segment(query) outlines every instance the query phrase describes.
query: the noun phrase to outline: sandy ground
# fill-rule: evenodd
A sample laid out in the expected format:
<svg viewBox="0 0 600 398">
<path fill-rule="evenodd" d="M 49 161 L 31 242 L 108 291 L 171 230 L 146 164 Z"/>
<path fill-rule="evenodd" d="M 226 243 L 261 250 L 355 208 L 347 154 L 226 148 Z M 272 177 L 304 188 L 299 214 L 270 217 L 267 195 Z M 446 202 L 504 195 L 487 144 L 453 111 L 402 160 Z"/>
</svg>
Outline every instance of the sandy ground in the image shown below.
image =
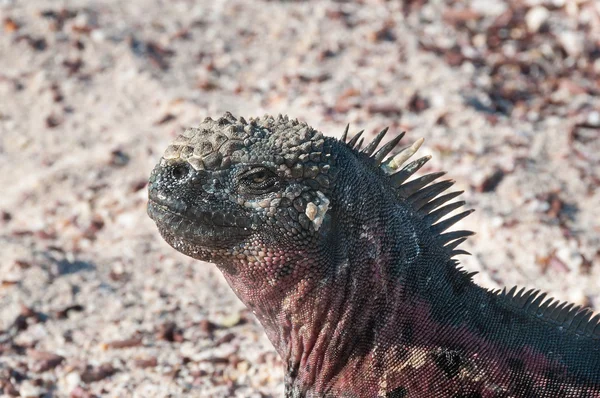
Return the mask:
<svg viewBox="0 0 600 398">
<path fill-rule="evenodd" d="M 0 0 L 0 319 L 0 395 L 31 397 L 152 396 L 280 397 L 283 390 L 281 364 L 259 326 L 226 285 L 216 268 L 184 257 L 163 243 L 145 211 L 147 176 L 168 142 L 184 128 L 228 111 L 245 116 L 283 113 L 305 120 L 328 135 L 339 135 L 346 124 L 372 133 L 389 124 L 394 132 L 407 131 L 406 143 L 425 136 L 422 152 L 434 155 L 426 171 L 447 169 L 475 213 L 460 225 L 479 233 L 465 244 L 473 255 L 461 261 L 466 269 L 480 272 L 475 280 L 490 289 L 513 284 L 544 289 L 559 298 L 600 309 L 600 51 L 600 3 L 591 0 L 513 1 L 309 2 L 110 0 L 98 1 Z"/>
</svg>

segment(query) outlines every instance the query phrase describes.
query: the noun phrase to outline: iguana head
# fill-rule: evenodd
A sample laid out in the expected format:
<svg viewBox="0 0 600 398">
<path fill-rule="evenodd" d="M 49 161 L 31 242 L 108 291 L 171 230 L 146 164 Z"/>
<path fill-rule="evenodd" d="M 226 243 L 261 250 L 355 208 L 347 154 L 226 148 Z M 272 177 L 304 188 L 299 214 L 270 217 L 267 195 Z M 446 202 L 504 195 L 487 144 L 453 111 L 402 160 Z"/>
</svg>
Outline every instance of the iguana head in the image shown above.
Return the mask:
<svg viewBox="0 0 600 398">
<path fill-rule="evenodd" d="M 266 118 L 247 121 L 236 119 L 229 112 L 216 121 L 208 118 L 196 128 L 188 129 L 169 146 L 150 177 L 148 211 L 166 241 L 179 251 L 198 259 L 216 263 L 230 273 L 244 273 L 246 277 L 256 281 L 272 283 L 294 271 L 289 264 L 290 257 L 306 255 L 327 239 L 330 222 L 330 188 L 338 173 L 332 147 L 334 140 L 295 120 Z"/>
<path fill-rule="evenodd" d="M 387 129 L 361 150 L 360 132 L 347 142 L 347 128 L 341 140 L 326 136 L 303 123 L 283 117 L 245 120 L 227 113 L 217 120 L 207 119 L 196 128 L 188 129 L 169 146 L 150 176 L 148 213 L 156 223 L 164 239 L 177 250 L 192 257 L 217 264 L 236 293 L 260 320 L 273 344 L 287 363 L 288 376 L 302 385 L 332 382 L 340 368 L 356 360 L 368 368 L 367 353 L 374 348 L 374 327 L 381 327 L 387 313 L 402 313 L 403 309 L 385 304 L 390 297 L 403 293 L 402 280 L 407 273 L 416 274 L 414 280 L 429 279 L 424 274 L 435 268 L 422 266 L 433 259 L 445 261 L 455 254 L 454 248 L 471 232 L 458 231 L 447 234 L 439 234 L 469 212 L 433 224 L 463 203 L 444 204 L 459 193 L 437 196 L 452 185 L 451 180 L 429 184 L 444 173 L 434 173 L 404 182 L 430 158 L 425 157 L 400 167 L 417 149 L 422 140 L 394 156 L 386 158 L 403 136 L 396 137 L 376 151 Z"/>
<path fill-rule="evenodd" d="M 238 275 L 258 286 L 267 283 L 272 286 L 285 279 L 291 285 L 315 273 L 323 273 L 331 263 L 342 261 L 361 239 L 381 240 L 385 232 L 395 241 L 388 244 L 387 250 L 406 251 L 410 248 L 395 248 L 402 243 L 402 235 L 421 236 L 421 230 L 431 229 L 426 238 L 438 238 L 440 245 L 465 237 L 466 233 L 438 234 L 469 212 L 462 213 L 436 225 L 432 224 L 463 203 L 459 202 L 432 211 L 459 193 L 452 193 L 430 200 L 452 185 L 451 180 L 427 185 L 444 173 L 433 173 L 407 183 L 404 182 L 430 158 L 424 157 L 398 169 L 419 147 L 421 140 L 394 157 L 384 159 L 403 136 L 398 136 L 374 152 L 387 130 L 383 131 L 361 151 L 360 133 L 347 143 L 345 131 L 342 140 L 326 137 L 306 124 L 286 117 L 251 119 L 248 123 L 227 113 L 217 120 L 207 119 L 197 127 L 188 129 L 170 144 L 150 176 L 148 213 L 156 223 L 164 239 L 177 250 L 194 258 L 215 263 L 230 275 Z M 347 247 L 340 254 L 340 245 Z"/>
</svg>

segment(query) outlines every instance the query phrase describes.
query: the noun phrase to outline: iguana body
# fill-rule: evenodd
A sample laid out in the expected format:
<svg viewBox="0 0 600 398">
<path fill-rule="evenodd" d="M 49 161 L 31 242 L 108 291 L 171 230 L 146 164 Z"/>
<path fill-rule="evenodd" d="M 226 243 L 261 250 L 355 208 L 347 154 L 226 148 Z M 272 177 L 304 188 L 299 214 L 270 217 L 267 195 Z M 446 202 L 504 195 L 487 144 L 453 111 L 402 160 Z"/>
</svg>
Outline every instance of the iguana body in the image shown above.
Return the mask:
<svg viewBox="0 0 600 398">
<path fill-rule="evenodd" d="M 168 244 L 191 257 L 217 264 L 240 299 L 254 312 L 286 365 L 286 397 L 433 397 L 437 398 L 514 397 L 600 397 L 600 317 L 589 310 L 564 305 L 536 292 L 491 292 L 472 283 L 471 276 L 458 268 L 453 256 L 462 252 L 455 248 L 469 235 L 469 231 L 442 232 L 470 212 L 441 219 L 464 203 L 447 203 L 460 193 L 443 194 L 452 181 L 433 182 L 443 173 L 435 173 L 405 182 L 428 158 L 419 159 L 397 170 L 416 148 L 384 160 L 401 138 L 395 138 L 374 154 L 385 130 L 361 152 L 358 135 L 348 142 L 324 136 L 305 124 L 285 117 L 238 120 L 228 113 L 218 120 L 207 119 L 197 128 L 189 129 L 171 144 L 150 177 L 148 210 Z"/>
</svg>

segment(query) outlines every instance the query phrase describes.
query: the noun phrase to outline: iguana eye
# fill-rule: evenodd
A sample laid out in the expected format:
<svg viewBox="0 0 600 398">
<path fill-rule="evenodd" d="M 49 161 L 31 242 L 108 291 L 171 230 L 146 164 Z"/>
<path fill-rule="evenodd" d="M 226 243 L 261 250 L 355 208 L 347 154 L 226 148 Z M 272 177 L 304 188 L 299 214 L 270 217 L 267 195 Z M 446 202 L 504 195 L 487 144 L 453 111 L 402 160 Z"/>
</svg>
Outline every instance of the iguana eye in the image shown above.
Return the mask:
<svg viewBox="0 0 600 398">
<path fill-rule="evenodd" d="M 241 178 L 243 186 L 253 191 L 264 191 L 270 189 L 276 185 L 278 180 L 277 175 L 270 170 L 262 167 L 258 167 L 249 170 L 242 174 Z"/>
<path fill-rule="evenodd" d="M 255 173 L 251 174 L 250 178 L 254 184 L 260 184 L 266 181 L 268 177 L 266 172 L 263 170 L 262 170 Z"/>
</svg>

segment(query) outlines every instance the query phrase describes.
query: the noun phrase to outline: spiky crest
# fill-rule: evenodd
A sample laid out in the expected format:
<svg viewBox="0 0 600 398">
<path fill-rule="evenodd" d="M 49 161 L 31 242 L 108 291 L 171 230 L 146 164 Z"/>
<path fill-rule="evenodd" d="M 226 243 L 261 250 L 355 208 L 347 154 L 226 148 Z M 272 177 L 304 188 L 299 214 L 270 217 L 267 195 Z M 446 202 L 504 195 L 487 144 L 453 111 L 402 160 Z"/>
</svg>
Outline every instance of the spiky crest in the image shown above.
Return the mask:
<svg viewBox="0 0 600 398">
<path fill-rule="evenodd" d="M 546 298 L 547 294 L 535 289 L 526 290 L 522 287 L 518 292 L 516 286 L 508 291 L 504 288 L 503 290 L 493 292 L 511 306 L 541 320 L 554 325 L 564 331 L 589 337 L 595 339 L 600 339 L 600 312 L 594 316 L 594 312 L 589 308 L 575 305 L 571 303 L 561 301 L 551 297 Z"/>
<path fill-rule="evenodd" d="M 458 248 L 473 232 L 462 230 L 442 233 L 474 210 L 467 210 L 444 219 L 442 219 L 466 203 L 463 201 L 448 203 L 464 191 L 455 191 L 438 196 L 454 184 L 453 179 L 432 183 L 446 172 L 435 172 L 407 181 L 432 157 L 426 156 L 404 165 L 407 160 L 415 154 L 423 142 L 422 138 L 396 155 L 383 160 L 396 146 L 404 135 L 404 132 L 382 146 L 379 151 L 375 151 L 387 132 L 387 128 L 379 133 L 360 153 L 367 156 L 358 157 L 372 167 L 379 167 L 388 177 L 389 184 L 395 188 L 401 198 L 405 199 L 429 226 L 430 231 L 448 251 L 450 257 L 470 253 Z M 546 298 L 547 294 L 535 289 L 527 290 L 523 288 L 518 291 L 516 286 L 509 291 L 502 289 L 489 292 L 499 298 L 506 304 L 568 332 L 600 340 L 600 313 L 595 314 L 591 309 L 550 298 Z M 356 134 L 349 142 L 345 142 L 348 131 L 347 126 L 343 141 L 352 150 L 359 154 L 360 145 L 356 144 L 364 130 Z M 459 267 L 457 260 L 451 259 L 452 264 L 470 280 L 477 272 L 469 272 Z"/>
<path fill-rule="evenodd" d="M 361 136 L 363 134 L 364 130 L 361 130 L 350 139 L 351 140 L 347 142 L 347 146 L 352 149 L 356 149 L 355 147 L 357 142 Z"/>
<path fill-rule="evenodd" d="M 472 210 L 468 210 L 445 219 L 442 218 L 463 205 L 463 201 L 447 203 L 452 199 L 463 192 L 452 192 L 442 196 L 438 196 L 454 184 L 454 180 L 444 180 L 440 182 L 433 182 L 446 173 L 440 172 L 427 174 L 407 182 L 432 156 L 425 156 L 404 165 L 407 160 L 414 155 L 424 141 L 422 138 L 398 153 L 385 159 L 387 155 L 391 153 L 404 135 L 403 132 L 376 150 L 388 131 L 387 127 L 380 131 L 376 136 L 364 149 L 360 150 L 362 140 L 359 142 L 364 130 L 357 133 L 347 143 L 348 127 L 346 127 L 342 139 L 346 146 L 355 152 L 361 154 L 360 158 L 371 167 L 380 168 L 387 177 L 389 185 L 395 188 L 398 195 L 409 203 L 415 212 L 428 224 L 432 235 L 437 237 L 438 241 L 447 248 L 450 256 L 469 253 L 456 247 L 461 243 L 473 232 L 467 231 L 458 231 L 442 234 L 448 228 L 472 212 Z M 454 240 L 459 242 L 452 245 Z"/>
</svg>

